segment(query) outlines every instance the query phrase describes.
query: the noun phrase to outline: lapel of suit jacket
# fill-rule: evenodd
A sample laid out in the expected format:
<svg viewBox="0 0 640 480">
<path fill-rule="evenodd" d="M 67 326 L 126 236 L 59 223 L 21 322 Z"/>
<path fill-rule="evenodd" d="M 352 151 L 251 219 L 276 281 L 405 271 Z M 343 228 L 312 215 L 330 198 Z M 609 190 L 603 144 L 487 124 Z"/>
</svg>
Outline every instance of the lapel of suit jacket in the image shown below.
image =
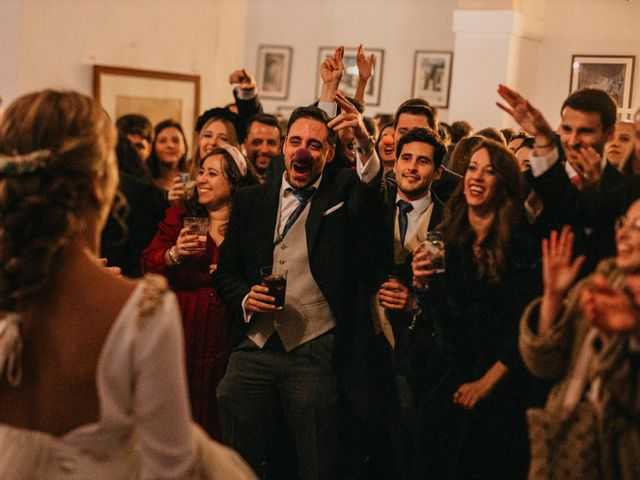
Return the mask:
<svg viewBox="0 0 640 480">
<path fill-rule="evenodd" d="M 279 214 L 279 194 L 282 181 L 282 176 L 280 179 L 269 183 L 263 198 L 259 199 L 255 202 L 255 221 L 248 227 L 254 230 L 257 241 L 255 245 L 248 248 L 256 248 L 257 258 L 272 259 L 273 255 L 275 231 Z"/>
<path fill-rule="evenodd" d="M 434 230 L 441 222 L 444 216 L 444 205 L 434 193 L 435 192 L 431 192 L 433 202 L 434 206 L 427 230 Z"/>
<path fill-rule="evenodd" d="M 310 209 L 305 226 L 306 230 L 307 246 L 309 254 L 312 253 L 318 229 L 322 220 L 323 214 L 329 207 L 329 203 L 335 190 L 331 187 L 335 186 L 335 182 L 330 183 L 329 175 L 334 176 L 331 174 L 325 174 L 322 179 L 318 189 L 311 201 Z"/>
</svg>

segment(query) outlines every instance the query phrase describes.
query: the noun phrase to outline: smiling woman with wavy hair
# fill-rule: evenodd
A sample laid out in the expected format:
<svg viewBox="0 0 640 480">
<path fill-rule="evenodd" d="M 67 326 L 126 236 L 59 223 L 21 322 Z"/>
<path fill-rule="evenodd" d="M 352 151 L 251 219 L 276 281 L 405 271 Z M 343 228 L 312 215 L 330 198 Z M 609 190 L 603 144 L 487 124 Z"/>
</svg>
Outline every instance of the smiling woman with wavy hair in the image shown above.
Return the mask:
<svg viewBox="0 0 640 480">
<path fill-rule="evenodd" d="M 421 474 L 424 478 L 463 479 L 525 478 L 528 462 L 528 443 L 524 413 L 538 388 L 523 367 L 517 348 L 518 319 L 524 307 L 540 290 L 540 275 L 537 241 L 524 219 L 521 180 L 517 160 L 507 148 L 494 141 L 485 138 L 474 149 L 462 182 L 446 205 L 445 218 L 439 229 L 443 230 L 446 249 L 446 269 L 444 273 L 435 274 L 427 249 L 415 251 L 412 266 L 416 285 L 424 288 L 417 295 L 424 315 L 416 321 L 415 338 L 431 338 L 429 358 L 434 365 L 434 350 L 440 366 L 434 375 L 434 368 L 424 365 L 415 371 L 430 371 L 430 377 L 422 379 L 420 401 L 423 423 L 421 427 L 422 451 L 428 452 L 423 459 Z M 422 361 L 416 353 L 417 366 Z"/>
</svg>

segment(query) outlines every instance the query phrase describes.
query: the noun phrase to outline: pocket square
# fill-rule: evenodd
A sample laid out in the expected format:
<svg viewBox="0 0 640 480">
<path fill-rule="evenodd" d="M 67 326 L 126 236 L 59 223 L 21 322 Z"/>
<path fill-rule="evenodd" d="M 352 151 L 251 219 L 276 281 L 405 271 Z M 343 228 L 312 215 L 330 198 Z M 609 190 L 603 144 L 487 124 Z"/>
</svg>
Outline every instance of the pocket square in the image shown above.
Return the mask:
<svg viewBox="0 0 640 480">
<path fill-rule="evenodd" d="M 323 213 L 323 216 L 326 216 L 337 210 L 343 206 L 345 202 L 341 202 L 328 209 Z"/>
</svg>

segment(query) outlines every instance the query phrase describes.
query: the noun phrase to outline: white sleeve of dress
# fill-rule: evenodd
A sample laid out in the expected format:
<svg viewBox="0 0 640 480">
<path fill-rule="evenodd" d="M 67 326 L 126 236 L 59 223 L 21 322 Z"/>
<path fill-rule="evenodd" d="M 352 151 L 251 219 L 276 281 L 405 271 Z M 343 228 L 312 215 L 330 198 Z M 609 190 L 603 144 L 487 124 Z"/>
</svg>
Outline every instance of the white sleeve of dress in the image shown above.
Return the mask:
<svg viewBox="0 0 640 480">
<path fill-rule="evenodd" d="M 181 318 L 176 299 L 173 293 L 164 293 L 156 312 L 142 320 L 133 350 L 134 378 L 133 414 L 138 428 L 142 479 L 184 479 L 190 477 L 196 457 L 196 448 L 190 425 L 191 419 L 186 380 L 184 358 L 184 343 Z"/>
</svg>

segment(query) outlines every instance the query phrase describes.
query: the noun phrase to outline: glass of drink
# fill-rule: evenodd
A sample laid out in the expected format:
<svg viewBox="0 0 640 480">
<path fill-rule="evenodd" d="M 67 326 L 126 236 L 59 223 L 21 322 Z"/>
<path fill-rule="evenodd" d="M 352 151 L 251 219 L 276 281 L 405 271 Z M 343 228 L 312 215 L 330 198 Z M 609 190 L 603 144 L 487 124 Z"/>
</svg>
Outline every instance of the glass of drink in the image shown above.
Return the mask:
<svg viewBox="0 0 640 480">
<path fill-rule="evenodd" d="M 418 238 L 421 243 L 421 250 L 426 252 L 432 263 L 432 268 L 436 274 L 445 272 L 445 246 L 442 232 L 438 231 L 430 231 L 420 235 Z"/>
<path fill-rule="evenodd" d="M 287 270 L 283 268 L 279 268 L 276 266 L 261 267 L 260 272 L 263 285 L 269 288 L 268 296 L 269 295 L 275 298 L 275 303 L 276 309 L 282 309 L 285 302 L 285 297 L 287 277 Z"/>
<path fill-rule="evenodd" d="M 206 250 L 206 246 L 207 236 L 209 225 L 209 217 L 185 217 L 183 220 L 184 227 L 188 228 L 190 233 L 194 235 L 198 235 L 198 240 L 199 246 L 198 250 Z"/>
<path fill-rule="evenodd" d="M 196 183 L 189 172 L 182 172 L 179 174 L 181 183 L 184 185 L 185 192 L 184 197 L 188 199 L 192 197 L 195 189 Z"/>
</svg>

